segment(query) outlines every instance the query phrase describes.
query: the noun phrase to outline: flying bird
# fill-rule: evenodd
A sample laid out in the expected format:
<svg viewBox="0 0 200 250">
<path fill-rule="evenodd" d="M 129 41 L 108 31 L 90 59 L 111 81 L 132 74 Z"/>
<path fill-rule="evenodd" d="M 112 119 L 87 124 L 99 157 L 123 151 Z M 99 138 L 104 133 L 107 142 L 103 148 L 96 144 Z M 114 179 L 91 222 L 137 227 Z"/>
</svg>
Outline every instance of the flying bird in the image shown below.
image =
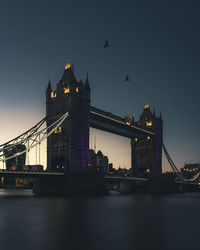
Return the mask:
<svg viewBox="0 0 200 250">
<path fill-rule="evenodd" d="M 125 82 L 126 82 L 130 81 L 129 76 L 130 75 L 126 75 Z"/>
<path fill-rule="evenodd" d="M 104 48 L 109 48 L 108 40 L 106 40 L 104 46 Z"/>
</svg>

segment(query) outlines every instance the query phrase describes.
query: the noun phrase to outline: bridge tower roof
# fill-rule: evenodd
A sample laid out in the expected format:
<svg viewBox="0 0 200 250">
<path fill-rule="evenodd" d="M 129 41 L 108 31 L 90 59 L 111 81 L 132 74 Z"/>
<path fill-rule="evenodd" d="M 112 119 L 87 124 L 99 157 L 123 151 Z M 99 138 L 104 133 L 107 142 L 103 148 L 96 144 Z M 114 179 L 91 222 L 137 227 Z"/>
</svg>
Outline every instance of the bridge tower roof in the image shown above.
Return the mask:
<svg viewBox="0 0 200 250">
<path fill-rule="evenodd" d="M 62 82 L 73 83 L 75 82 L 76 84 L 77 81 L 74 75 L 73 68 L 73 66 L 71 64 L 67 63 L 65 67 L 65 69 L 63 75 L 61 79 Z"/>
</svg>

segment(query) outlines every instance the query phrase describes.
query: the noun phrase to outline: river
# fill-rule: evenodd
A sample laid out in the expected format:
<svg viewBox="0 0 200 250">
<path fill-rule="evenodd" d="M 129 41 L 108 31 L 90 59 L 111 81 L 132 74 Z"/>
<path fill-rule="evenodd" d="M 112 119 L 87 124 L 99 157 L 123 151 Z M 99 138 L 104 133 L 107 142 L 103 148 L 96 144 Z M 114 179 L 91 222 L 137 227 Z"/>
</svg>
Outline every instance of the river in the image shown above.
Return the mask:
<svg viewBox="0 0 200 250">
<path fill-rule="evenodd" d="M 109 195 L 100 197 L 35 197 L 30 190 L 8 190 L 0 189 L 0 249 L 5 250 L 27 250 L 31 249 L 40 250 L 62 249 L 73 250 L 82 249 L 93 250 L 113 250 L 135 250 L 142 249 L 149 250 L 182 249 L 200 249 L 200 193 L 191 193 L 167 195 L 157 195 L 137 194 L 123 195 L 114 192 Z"/>
</svg>

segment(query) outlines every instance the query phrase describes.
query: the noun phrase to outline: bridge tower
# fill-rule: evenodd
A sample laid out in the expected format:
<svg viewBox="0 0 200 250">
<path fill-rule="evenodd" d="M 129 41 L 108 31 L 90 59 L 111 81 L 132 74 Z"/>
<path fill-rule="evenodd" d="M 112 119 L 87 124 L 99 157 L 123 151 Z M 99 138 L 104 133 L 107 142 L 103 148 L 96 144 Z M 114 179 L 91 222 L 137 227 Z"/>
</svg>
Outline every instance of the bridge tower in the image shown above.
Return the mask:
<svg viewBox="0 0 200 250">
<path fill-rule="evenodd" d="M 156 116 L 155 112 L 152 113 L 150 106 L 146 104 L 138 122 L 134 123 L 141 127 L 156 134 L 153 136 L 148 136 L 144 139 L 132 138 L 131 142 L 132 154 L 132 171 L 133 175 L 140 176 L 149 176 L 153 177 L 161 175 L 162 171 L 162 152 L 163 130 L 163 122 L 162 117 L 160 112 L 160 116 Z"/>
<path fill-rule="evenodd" d="M 61 79 L 58 83 L 55 91 L 53 91 L 50 80 L 46 91 L 46 110 L 47 126 L 50 125 L 67 112 L 69 112 L 68 116 L 61 126 L 47 139 L 47 167 L 48 171 L 62 171 L 66 172 L 75 171 L 88 171 L 89 153 L 89 123 L 90 101 L 90 88 L 88 80 L 88 74 L 85 83 L 81 81 L 77 81 L 74 75 L 73 67 L 68 62 L 65 68 Z"/>
</svg>

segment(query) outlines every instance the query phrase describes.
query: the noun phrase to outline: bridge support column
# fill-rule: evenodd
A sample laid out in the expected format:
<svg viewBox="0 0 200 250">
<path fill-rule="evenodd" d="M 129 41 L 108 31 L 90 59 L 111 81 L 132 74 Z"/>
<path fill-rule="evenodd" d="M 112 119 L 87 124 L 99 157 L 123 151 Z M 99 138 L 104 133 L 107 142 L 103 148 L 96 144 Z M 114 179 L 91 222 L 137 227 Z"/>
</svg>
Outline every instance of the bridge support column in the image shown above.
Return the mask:
<svg viewBox="0 0 200 250">
<path fill-rule="evenodd" d="M 135 142 L 134 138 L 131 138 L 131 162 L 132 176 L 138 175 L 137 174 L 136 166 L 135 155 Z"/>
<path fill-rule="evenodd" d="M 154 163 L 153 170 L 153 174 L 154 178 L 156 176 L 160 176 L 162 173 L 162 135 L 158 134 L 156 134 L 153 139 L 154 156 Z"/>
</svg>

